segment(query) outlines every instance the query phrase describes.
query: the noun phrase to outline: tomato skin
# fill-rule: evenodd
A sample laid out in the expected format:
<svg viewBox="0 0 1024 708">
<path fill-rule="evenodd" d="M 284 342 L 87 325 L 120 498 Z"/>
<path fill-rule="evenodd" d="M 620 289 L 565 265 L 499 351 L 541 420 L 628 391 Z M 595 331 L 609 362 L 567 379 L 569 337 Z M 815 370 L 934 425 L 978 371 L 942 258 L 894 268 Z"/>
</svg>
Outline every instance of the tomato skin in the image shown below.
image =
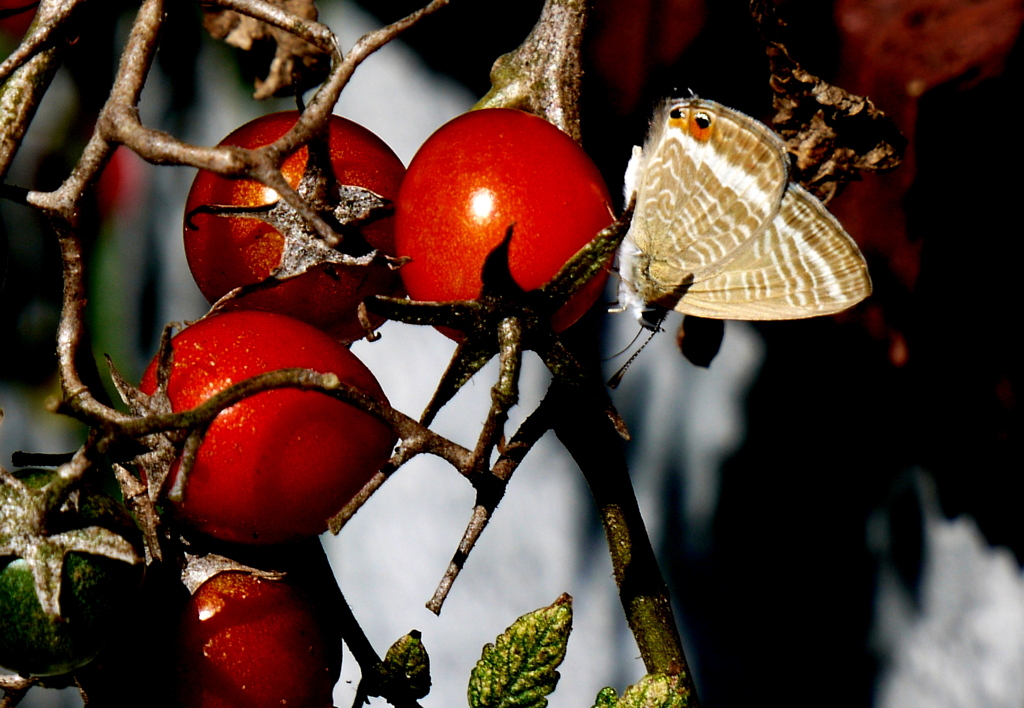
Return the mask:
<svg viewBox="0 0 1024 708">
<path fill-rule="evenodd" d="M 92 661 L 104 645 L 117 633 L 126 609 L 130 607 L 141 583 L 144 570 L 142 564 L 132 565 L 115 559 L 86 553 L 72 552 L 65 555 L 60 600 L 61 619 L 52 619 L 44 613 L 36 595 L 31 570 L 24 559 L 0 556 L 0 665 L 26 676 L 50 676 L 68 673 Z M 112 498 L 89 486 L 82 486 L 79 491 L 77 513 L 60 515 L 54 520 L 52 534 L 95 525 L 117 532 L 138 545 L 138 533 L 126 510 Z M 55 475 L 51 470 L 21 470 L 15 474 L 29 487 L 41 488 Z"/>
<path fill-rule="evenodd" d="M 340 675 L 342 650 L 340 636 L 330 631 L 331 622 L 326 622 L 308 594 L 288 581 L 263 579 L 243 572 L 230 571 L 217 574 L 198 588 L 187 604 L 181 616 L 176 645 L 177 678 L 175 682 L 179 705 L 191 708 L 268 708 L 286 705 L 301 708 L 331 708 L 333 687 Z"/>
<path fill-rule="evenodd" d="M 320 392 L 283 389 L 262 392 L 222 411 L 209 426 L 185 486 L 184 500 L 175 504 L 175 514 L 201 533 L 229 542 L 264 544 L 288 542 L 317 535 L 327 529 L 327 521 L 373 476 L 390 455 L 397 438 L 389 426 L 369 414 Z M 388 400 L 371 372 L 345 347 L 326 334 L 295 319 L 273 313 L 240 310 L 216 315 L 186 328 L 172 339 L 174 357 L 167 391 L 174 411 L 191 409 L 227 387 L 258 374 L 284 368 L 302 367 L 337 374 L 340 380 L 384 401 Z M 141 390 L 151 394 L 156 388 L 155 359 L 142 377 Z"/>
<path fill-rule="evenodd" d="M 212 303 L 235 288 L 265 280 L 279 263 L 284 236 L 259 219 L 191 213 L 202 205 L 258 206 L 274 202 L 277 196 L 257 181 L 227 178 L 201 169 L 193 182 L 185 207 L 184 244 L 188 263 L 201 292 Z M 384 267 L 342 266 L 327 263 L 297 277 L 239 299 L 228 308 L 260 309 L 290 315 L 322 329 L 343 341 L 359 340 L 365 333 L 356 318 L 356 308 L 365 297 L 376 294 L 397 294 L 401 288 L 399 275 Z M 405 170 L 398 156 L 373 133 L 353 122 L 335 115 L 329 121 L 329 147 L 334 173 L 339 183 L 364 187 L 390 200 L 396 198 Z M 220 144 L 251 148 L 266 145 L 281 137 L 294 125 L 299 113 L 292 111 L 267 115 L 245 124 L 225 138 Z M 394 253 L 393 220 L 392 216 L 363 225 L 359 231 L 370 246 L 390 255 Z M 307 164 L 308 149 L 304 147 L 289 157 L 282 166 L 282 172 L 292 187 L 297 187 Z"/>
<path fill-rule="evenodd" d="M 421 147 L 410 164 L 396 204 L 395 242 L 397 255 L 413 259 L 399 270 L 408 293 L 413 299 L 441 301 L 477 299 L 482 288 L 481 269 L 488 254 L 502 241 L 510 224 L 514 229 L 509 252 L 510 272 L 518 285 L 528 291 L 546 284 L 571 257 L 614 219 L 607 187 L 593 162 L 573 140 L 544 119 L 513 109 L 482 109 L 459 116 L 437 130 Z M 551 318 L 555 331 L 562 331 L 578 319 L 596 300 L 608 275 L 603 274 L 592 281 Z"/>
<path fill-rule="evenodd" d="M 31 0 L 0 0 L 0 13 L 12 13 L 0 19 L 0 31 L 5 32 L 11 39 L 19 40 L 23 38 L 36 14 L 36 9 Z"/>
</svg>

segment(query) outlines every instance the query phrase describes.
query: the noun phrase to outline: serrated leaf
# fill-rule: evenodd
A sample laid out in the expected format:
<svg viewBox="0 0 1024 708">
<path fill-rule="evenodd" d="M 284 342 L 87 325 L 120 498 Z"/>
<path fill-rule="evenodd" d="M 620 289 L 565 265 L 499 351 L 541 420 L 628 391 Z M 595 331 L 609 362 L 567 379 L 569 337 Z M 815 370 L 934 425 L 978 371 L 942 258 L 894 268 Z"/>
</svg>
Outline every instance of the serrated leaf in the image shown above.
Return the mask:
<svg viewBox="0 0 1024 708">
<path fill-rule="evenodd" d="M 553 605 L 526 614 L 518 619 L 491 644 L 486 645 L 471 675 L 468 690 L 469 705 L 473 708 L 547 708 L 546 696 L 554 690 L 560 677 L 556 669 L 564 658 L 572 621 L 571 597 L 564 593 Z"/>
<path fill-rule="evenodd" d="M 648 674 L 638 682 L 628 687 L 619 698 L 613 688 L 604 688 L 598 693 L 594 708 L 686 708 L 691 704 L 686 675 Z"/>
</svg>

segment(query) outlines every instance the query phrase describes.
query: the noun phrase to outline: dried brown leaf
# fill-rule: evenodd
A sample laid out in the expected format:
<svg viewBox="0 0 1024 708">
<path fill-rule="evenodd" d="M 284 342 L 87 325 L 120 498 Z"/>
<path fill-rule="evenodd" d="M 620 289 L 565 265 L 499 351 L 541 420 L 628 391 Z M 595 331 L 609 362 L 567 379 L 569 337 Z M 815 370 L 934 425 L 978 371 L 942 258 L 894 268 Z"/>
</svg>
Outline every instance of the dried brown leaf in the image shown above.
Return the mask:
<svg viewBox="0 0 1024 708">
<path fill-rule="evenodd" d="M 765 40 L 771 68 L 771 85 L 775 93 L 773 101 L 776 113 L 772 124 L 786 141 L 788 150 L 795 156 L 794 178 L 826 203 L 847 183 L 858 178 L 861 171 L 885 172 L 899 166 L 907 142 L 893 122 L 866 97 L 853 94 L 808 72 L 793 58 L 780 38 L 780 30 L 784 25 L 775 15 L 774 4 L 766 0 L 754 0 L 750 6 Z"/>
<path fill-rule="evenodd" d="M 186 563 L 181 572 L 181 580 L 191 594 L 195 594 L 201 585 L 216 575 L 225 572 L 241 572 L 269 580 L 279 580 L 285 577 L 286 573 L 270 570 L 260 569 L 243 564 L 224 556 L 211 553 L 203 555 L 195 555 L 185 552 Z"/>
<path fill-rule="evenodd" d="M 330 56 L 313 45 L 290 33 L 234 11 L 206 6 L 204 10 L 204 26 L 212 36 L 245 51 L 251 51 L 256 43 L 271 41 L 275 43 L 276 49 L 265 79 L 256 78 L 254 98 L 259 99 L 293 94 L 297 87 L 300 92 L 321 82 L 325 77 L 329 67 Z M 267 0 L 273 4 L 302 18 L 316 21 L 318 14 L 313 0 Z"/>
</svg>

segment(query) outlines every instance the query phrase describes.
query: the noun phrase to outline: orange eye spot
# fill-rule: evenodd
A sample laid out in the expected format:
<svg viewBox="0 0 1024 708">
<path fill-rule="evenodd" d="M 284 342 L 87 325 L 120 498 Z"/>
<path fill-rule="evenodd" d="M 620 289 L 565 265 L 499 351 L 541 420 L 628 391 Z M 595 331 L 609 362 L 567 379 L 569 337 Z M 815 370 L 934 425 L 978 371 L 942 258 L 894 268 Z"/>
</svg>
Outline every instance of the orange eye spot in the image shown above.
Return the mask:
<svg viewBox="0 0 1024 708">
<path fill-rule="evenodd" d="M 689 125 L 689 132 L 698 142 L 706 142 L 711 136 L 713 122 L 710 114 L 702 110 L 696 111 L 691 115 Z"/>
</svg>

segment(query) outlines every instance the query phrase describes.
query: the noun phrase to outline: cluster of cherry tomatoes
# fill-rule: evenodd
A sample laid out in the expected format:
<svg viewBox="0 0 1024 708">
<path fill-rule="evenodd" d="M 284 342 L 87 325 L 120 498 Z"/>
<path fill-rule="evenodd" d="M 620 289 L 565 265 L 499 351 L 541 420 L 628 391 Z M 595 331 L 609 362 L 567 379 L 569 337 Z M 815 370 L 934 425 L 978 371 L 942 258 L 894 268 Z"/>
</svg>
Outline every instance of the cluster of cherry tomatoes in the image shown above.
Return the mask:
<svg viewBox="0 0 1024 708">
<path fill-rule="evenodd" d="M 343 250 L 354 243 L 357 256 L 373 248 L 406 263 L 400 268 L 323 264 L 269 287 L 251 287 L 270 278 L 281 259 L 286 237 L 259 215 L 278 202 L 278 194 L 258 183 L 199 172 L 185 206 L 185 249 L 194 278 L 211 303 L 239 288 L 247 288 L 214 314 L 182 330 L 173 339 L 166 395 L 174 411 L 190 410 L 236 382 L 283 368 L 303 368 L 331 374 L 385 403 L 387 398 L 374 377 L 346 345 L 367 332 L 357 310 L 365 298 L 379 294 L 435 301 L 469 300 L 480 296 L 483 261 L 513 227 L 507 264 L 514 280 L 524 291 L 541 287 L 574 254 L 613 219 L 608 192 L 595 166 L 575 142 L 544 120 L 518 111 L 490 108 L 463 115 L 439 129 L 421 148 L 407 170 L 383 141 L 351 121 L 332 116 L 326 141 L 335 181 L 371 191 L 393 207 L 393 213 L 343 231 Z M 302 541 L 326 531 L 327 520 L 349 501 L 387 460 L 397 440 L 391 428 L 376 417 L 321 392 L 286 388 L 264 391 L 222 411 L 207 428 L 179 497 L 170 503 L 170 513 L 186 530 L 221 543 L 257 546 Z M 235 572 L 216 574 L 193 594 L 180 624 L 178 648 L 183 699 L 189 706 L 276 705 L 328 706 L 340 663 L 336 639 L 317 629 L 316 612 L 301 587 Z M 238 128 L 222 144 L 253 148 L 273 142 L 295 124 L 296 112 L 267 115 Z M 597 278 L 551 318 L 556 331 L 568 327 L 596 301 L 605 278 Z M 309 150 L 303 147 L 282 165 L 283 175 L 295 189 L 306 172 Z M 140 383 L 144 394 L 159 393 L 155 358 Z M 168 487 L 179 484 L 177 462 L 169 472 Z"/>
</svg>

